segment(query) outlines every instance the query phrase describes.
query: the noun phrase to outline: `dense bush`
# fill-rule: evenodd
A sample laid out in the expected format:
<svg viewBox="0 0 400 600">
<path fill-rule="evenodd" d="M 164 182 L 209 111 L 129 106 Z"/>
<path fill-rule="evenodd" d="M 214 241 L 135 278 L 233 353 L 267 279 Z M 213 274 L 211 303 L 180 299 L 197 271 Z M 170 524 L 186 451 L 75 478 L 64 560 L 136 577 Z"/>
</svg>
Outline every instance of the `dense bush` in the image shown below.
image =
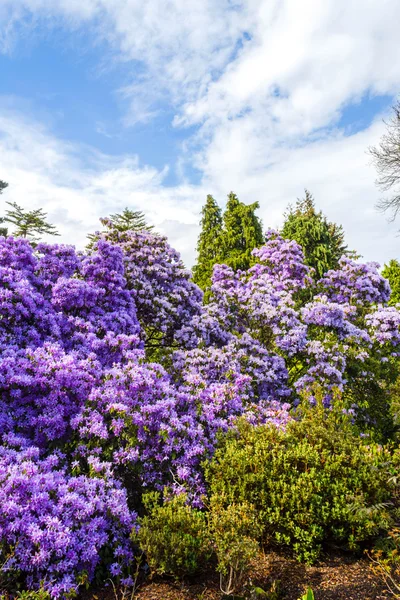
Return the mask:
<svg viewBox="0 0 400 600">
<path fill-rule="evenodd" d="M 162 502 L 160 493 L 154 492 L 143 495 L 144 516 L 138 519 L 139 529 L 133 536 L 133 540 L 145 553 L 153 572 L 177 576 L 192 575 L 204 567 L 214 552 L 218 562 L 217 568 L 221 576 L 221 590 L 227 594 L 233 593 L 241 582 L 258 550 L 259 523 L 254 507 L 246 502 L 225 505 L 221 497 L 214 495 L 207 504 L 208 511 L 196 509 L 189 505 L 187 494 L 180 494 L 173 497 L 165 495 Z"/>
<path fill-rule="evenodd" d="M 256 511 L 254 506 L 245 501 L 237 503 L 233 501 L 227 504 L 223 496 L 211 495 L 208 517 L 210 534 L 218 562 L 217 568 L 220 573 L 220 587 L 222 592 L 228 595 L 235 592 L 249 569 L 252 561 L 256 556 L 258 549 L 259 525 Z"/>
<path fill-rule="evenodd" d="M 387 305 L 390 289 L 374 263 L 365 265 L 346 259 L 317 282 L 305 262 L 300 246 L 268 231 L 265 245 L 253 252 L 254 266 L 243 272 L 221 265 L 215 266 L 209 304 L 202 305 L 202 294 L 165 238 L 146 232 L 119 231 L 110 225 L 106 233 L 94 236 L 90 249 L 79 253 L 71 246 L 38 244 L 34 249 L 27 240 L 0 237 L 0 495 L 0 569 L 23 585 L 58 598 L 75 592 L 85 578 L 117 576 L 127 585 L 134 555 L 130 534 L 137 525 L 137 512 L 143 510 L 142 493 L 169 490 L 170 495 L 185 493 L 192 508 L 180 506 L 179 511 L 191 525 L 202 522 L 207 504 L 203 462 L 212 459 L 221 435 L 228 434 L 225 450 L 219 449 L 208 473 L 213 498 L 221 492 L 225 505 L 218 504 L 222 522 L 233 523 L 249 504 L 259 511 L 266 536 L 294 547 L 298 557 L 314 559 L 322 542 L 331 539 L 354 547 L 386 523 L 386 512 L 378 507 L 389 497 L 381 466 L 388 455 L 371 440 L 385 441 L 392 434 L 389 409 L 391 388 L 399 375 L 400 313 Z M 219 553 L 221 573 L 241 573 L 246 569 L 232 546 L 225 565 Z M 330 409 L 337 389 L 341 391 L 344 407 L 360 429 L 355 433 L 346 419 Z M 304 393 L 318 408 L 311 414 L 291 413 Z M 254 548 L 252 521 L 243 520 L 243 539 L 248 541 L 248 557 Z M 155 518 L 168 521 L 172 503 L 153 507 Z M 217 556 L 234 527 L 229 525 L 214 542 Z M 211 499 L 210 528 L 217 506 Z M 151 531 L 150 515 L 141 525 Z M 182 559 L 182 568 L 192 563 L 188 557 Z M 369 446 L 358 433 L 369 434 Z M 160 563 L 167 570 L 165 554 Z"/>
<path fill-rule="evenodd" d="M 129 511 L 126 501 L 126 493 L 119 483 L 112 478 L 72 476 L 68 473 L 60 456 L 55 454 L 41 460 L 39 448 L 29 447 L 17 450 L 0 447 L 0 551 L 2 559 L 2 571 L 11 576 L 16 572 L 25 573 L 27 587 L 37 587 L 44 581 L 52 596 L 67 594 L 75 587 L 77 581 L 89 581 L 93 578 L 102 547 L 107 546 L 119 557 L 129 561 L 131 557 L 131 550 L 127 542 L 130 532 L 135 524 L 135 515 Z"/>
<path fill-rule="evenodd" d="M 154 572 L 178 576 L 195 574 L 202 567 L 211 554 L 210 549 L 210 543 L 205 513 L 190 506 L 187 501 L 187 497 L 184 493 L 171 498 L 165 498 L 163 503 L 160 502 L 160 494 L 155 492 L 144 495 L 143 500 L 146 515 L 139 519 L 140 527 L 137 534 L 133 538 L 145 552 L 148 561 Z"/>
<path fill-rule="evenodd" d="M 373 550 L 366 552 L 371 561 L 371 568 L 375 575 L 382 579 L 395 598 L 400 598 L 400 449 L 398 446 L 393 453 L 390 468 L 390 478 L 388 482 L 393 489 L 392 504 L 391 506 L 393 518 L 393 522 L 388 532 L 384 532 L 377 540 Z"/>
<path fill-rule="evenodd" d="M 253 427 L 243 422 L 237 432 L 231 432 L 208 466 L 207 475 L 212 495 L 223 498 L 226 506 L 239 502 L 251 502 L 258 511 L 264 540 L 291 546 L 298 558 L 311 562 L 318 556 L 323 543 L 333 542 L 355 550 L 362 542 L 388 526 L 391 519 L 387 504 L 390 500 L 390 490 L 388 486 L 388 464 L 390 456 L 386 450 L 373 443 L 368 443 L 355 432 L 348 416 L 335 406 L 328 412 L 324 411 L 321 401 L 316 406 L 303 408 L 297 419 L 290 421 L 285 432 L 270 426 Z"/>
</svg>

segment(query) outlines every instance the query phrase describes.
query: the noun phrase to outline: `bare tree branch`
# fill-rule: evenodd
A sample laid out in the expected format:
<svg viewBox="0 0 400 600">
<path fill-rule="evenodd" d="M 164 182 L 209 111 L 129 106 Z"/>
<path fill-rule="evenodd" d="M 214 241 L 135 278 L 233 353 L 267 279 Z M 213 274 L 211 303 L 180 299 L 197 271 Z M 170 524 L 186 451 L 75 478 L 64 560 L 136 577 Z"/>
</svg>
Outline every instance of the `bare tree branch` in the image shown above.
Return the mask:
<svg viewBox="0 0 400 600">
<path fill-rule="evenodd" d="M 368 151 L 371 156 L 378 175 L 376 182 L 377 186 L 384 192 L 392 192 L 389 196 L 383 197 L 377 204 L 377 208 L 383 212 L 390 211 L 392 221 L 396 218 L 400 210 L 400 99 L 393 108 L 393 117 L 388 121 L 384 121 L 387 128 L 378 145 L 369 148 Z"/>
</svg>

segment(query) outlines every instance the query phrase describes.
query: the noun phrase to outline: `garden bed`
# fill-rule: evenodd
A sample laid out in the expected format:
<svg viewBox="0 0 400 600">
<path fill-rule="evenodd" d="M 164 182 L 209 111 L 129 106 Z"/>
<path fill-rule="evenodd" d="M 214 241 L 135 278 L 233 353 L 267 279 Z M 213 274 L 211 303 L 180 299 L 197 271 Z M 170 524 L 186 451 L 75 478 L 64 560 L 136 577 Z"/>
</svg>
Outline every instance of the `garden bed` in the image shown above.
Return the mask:
<svg viewBox="0 0 400 600">
<path fill-rule="evenodd" d="M 251 576 L 253 585 L 268 591 L 275 580 L 280 582 L 280 593 L 272 600 L 298 600 L 309 585 L 314 590 L 315 600 L 388 600 L 392 597 L 380 580 L 376 579 L 370 569 L 370 563 L 365 559 L 356 559 L 345 554 L 335 554 L 327 556 L 314 566 L 306 566 L 281 553 L 272 552 L 267 555 L 260 554 L 252 569 Z M 221 600 L 222 595 L 219 589 L 219 576 L 211 569 L 198 577 L 182 582 L 175 582 L 166 578 L 156 577 L 145 582 L 139 589 L 135 600 Z M 94 594 L 85 594 L 84 600 L 115 600 L 114 591 L 110 587 Z"/>
</svg>

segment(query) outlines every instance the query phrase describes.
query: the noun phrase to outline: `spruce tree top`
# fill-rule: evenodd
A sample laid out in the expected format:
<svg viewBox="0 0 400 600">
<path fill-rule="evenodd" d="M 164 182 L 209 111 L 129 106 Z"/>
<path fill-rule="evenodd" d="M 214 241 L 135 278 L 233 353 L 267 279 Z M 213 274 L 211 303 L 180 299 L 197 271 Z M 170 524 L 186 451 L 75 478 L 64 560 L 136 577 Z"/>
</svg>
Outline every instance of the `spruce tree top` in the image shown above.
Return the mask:
<svg viewBox="0 0 400 600">
<path fill-rule="evenodd" d="M 305 256 L 306 264 L 314 268 L 318 278 L 322 277 L 328 270 L 337 268 L 339 259 L 347 252 L 347 247 L 344 241 L 344 234 L 342 226 L 329 222 L 321 211 L 316 212 L 314 198 L 309 191 L 305 189 L 305 198 L 297 200 L 295 208 L 290 207 L 285 216 L 285 220 L 281 232 L 284 238 L 294 240 L 301 245 Z"/>
<path fill-rule="evenodd" d="M 193 268 L 193 279 L 196 284 L 205 291 L 211 284 L 211 275 L 214 264 L 218 263 L 221 255 L 222 216 L 221 209 L 215 200 L 212 195 L 208 195 L 205 204 L 202 209 L 202 217 L 200 222 L 201 228 L 197 245 L 197 252 L 198 256 L 196 265 Z"/>
<path fill-rule="evenodd" d="M 155 235 L 158 235 L 153 231 L 154 227 L 152 225 L 148 225 L 146 221 L 145 214 L 141 211 L 134 211 L 126 207 L 122 213 L 116 213 L 104 218 L 100 218 L 100 222 L 105 228 L 101 233 L 104 234 L 117 231 L 121 232 L 134 231 L 144 231 L 151 232 Z M 96 232 L 87 236 L 89 240 L 88 248 L 92 248 L 94 243 L 99 237 L 100 233 Z"/>
<path fill-rule="evenodd" d="M 0 180 L 0 194 L 2 194 L 3 190 L 7 188 L 8 187 L 8 183 L 4 182 L 5 181 Z"/>
<path fill-rule="evenodd" d="M 252 263 L 252 250 L 257 247 L 261 246 L 264 242 L 261 220 L 255 215 L 255 211 L 260 207 L 258 202 L 247 205 L 241 202 L 232 191 L 228 196 L 226 209 L 223 216 L 223 227 L 222 262 L 230 266 L 235 270 L 241 269 L 242 270 L 248 269 Z"/>
<path fill-rule="evenodd" d="M 113 214 L 108 218 L 112 223 L 114 227 L 120 231 L 151 231 L 155 228 L 152 226 L 147 224 L 145 216 L 142 211 L 136 211 L 129 209 L 127 206 L 122 213 Z"/>
<path fill-rule="evenodd" d="M 205 292 L 205 297 L 207 301 L 214 264 L 226 264 L 236 270 L 244 270 L 249 268 L 253 262 L 252 250 L 264 243 L 261 220 L 254 213 L 259 207 L 258 201 L 248 206 L 241 202 L 232 191 L 228 196 L 227 206 L 222 217 L 220 208 L 212 196 L 208 194 L 206 202 L 202 210 L 201 229 L 197 246 L 198 257 L 197 262 L 193 269 L 193 279 Z"/>
</svg>

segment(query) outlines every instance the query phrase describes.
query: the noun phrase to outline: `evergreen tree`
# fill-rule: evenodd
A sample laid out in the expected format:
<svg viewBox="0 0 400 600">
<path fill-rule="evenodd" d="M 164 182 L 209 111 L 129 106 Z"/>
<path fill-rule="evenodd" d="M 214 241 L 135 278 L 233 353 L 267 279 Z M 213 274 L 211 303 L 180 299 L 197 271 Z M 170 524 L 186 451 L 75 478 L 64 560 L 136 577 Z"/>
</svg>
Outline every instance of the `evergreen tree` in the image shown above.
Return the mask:
<svg viewBox="0 0 400 600">
<path fill-rule="evenodd" d="M 4 182 L 5 181 L 0 180 L 0 195 L 2 194 L 4 190 L 8 187 L 8 183 Z M 6 227 L 0 227 L 0 236 L 7 236 L 8 230 Z M 4 218 L 2 217 L 0 217 L 0 223 L 4 223 Z"/>
<path fill-rule="evenodd" d="M 385 265 L 382 271 L 382 276 L 386 278 L 389 282 L 391 289 L 391 294 L 389 302 L 389 305 L 395 305 L 400 302 L 400 264 L 398 260 L 392 259 L 389 264 Z"/>
<path fill-rule="evenodd" d="M 285 215 L 285 219 L 281 233 L 284 238 L 294 240 L 302 246 L 306 263 L 315 269 L 318 279 L 330 269 L 336 268 L 342 255 L 347 253 L 347 247 L 344 242 L 344 234 L 342 226 L 329 222 L 321 211 L 316 212 L 314 198 L 309 191 L 305 189 L 305 198 L 297 200 L 295 208 L 290 207 Z"/>
<path fill-rule="evenodd" d="M 232 191 L 228 196 L 226 208 L 222 217 L 220 208 L 212 196 L 208 194 L 206 202 L 202 210 L 202 218 L 200 223 L 202 228 L 198 240 L 197 249 L 198 255 L 197 262 L 193 269 L 193 279 L 205 292 L 205 300 L 208 298 L 213 266 L 218 263 L 230 265 L 234 270 L 247 269 L 252 265 L 252 250 L 264 243 L 261 220 L 254 213 L 259 207 L 258 201 L 248 206 L 241 202 Z"/>
<path fill-rule="evenodd" d="M 146 219 L 144 213 L 141 211 L 134 211 L 126 207 L 122 213 L 116 213 L 105 218 L 101 218 L 100 221 L 105 228 L 102 232 L 104 234 L 117 230 L 120 232 L 133 231 L 146 231 L 151 232 L 156 236 L 156 232 L 153 231 L 154 227 L 146 223 Z M 88 234 L 89 243 L 87 248 L 92 248 L 93 244 L 98 238 L 98 233 L 93 234 Z"/>
<path fill-rule="evenodd" d="M 208 195 L 205 204 L 202 209 L 202 217 L 200 222 L 201 230 L 198 240 L 197 247 L 197 262 L 193 268 L 193 280 L 199 287 L 205 291 L 211 286 L 211 277 L 214 264 L 219 262 L 221 254 L 222 214 L 219 206 L 212 196 Z"/>
<path fill-rule="evenodd" d="M 12 234 L 16 237 L 20 237 L 27 238 L 34 243 L 40 240 L 40 236 L 44 234 L 59 236 L 55 226 L 47 222 L 47 214 L 41 209 L 37 209 L 30 211 L 26 211 L 16 203 L 6 202 L 12 208 L 7 210 L 4 219 L 4 221 L 11 223 L 16 227 Z"/>
<path fill-rule="evenodd" d="M 122 213 L 117 213 L 110 216 L 109 219 L 112 223 L 114 227 L 120 231 L 130 231 L 128 230 L 137 231 L 152 231 L 154 227 L 146 223 L 145 214 L 141 211 L 134 211 L 126 207 Z"/>
<path fill-rule="evenodd" d="M 252 257 L 251 253 L 253 249 L 262 245 L 264 241 L 261 220 L 255 215 L 255 211 L 260 207 L 258 202 L 247 205 L 239 201 L 238 197 L 232 192 L 228 196 L 228 200 L 223 217 L 223 229 L 220 262 L 230 266 L 235 270 L 241 269 L 242 270 L 248 269 L 252 263 Z"/>
</svg>

